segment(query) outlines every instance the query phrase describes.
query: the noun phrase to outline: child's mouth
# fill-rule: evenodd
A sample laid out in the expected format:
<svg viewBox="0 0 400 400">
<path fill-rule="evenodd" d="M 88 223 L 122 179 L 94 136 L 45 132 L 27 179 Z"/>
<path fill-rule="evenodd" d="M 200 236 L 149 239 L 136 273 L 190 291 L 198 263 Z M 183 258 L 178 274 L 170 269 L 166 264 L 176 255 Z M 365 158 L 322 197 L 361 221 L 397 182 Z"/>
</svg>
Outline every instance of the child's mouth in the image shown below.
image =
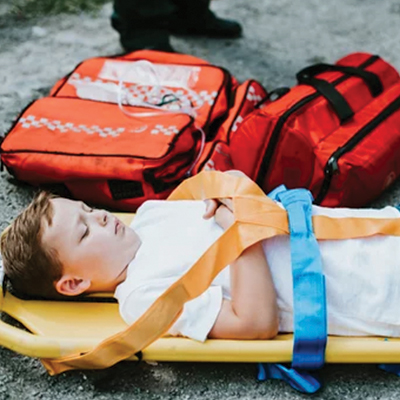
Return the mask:
<svg viewBox="0 0 400 400">
<path fill-rule="evenodd" d="M 115 234 L 116 234 L 121 231 L 123 233 L 125 229 L 125 227 L 123 223 L 117 218 L 115 218 Z"/>
<path fill-rule="evenodd" d="M 119 233 L 117 232 L 120 231 L 123 226 L 121 222 L 117 219 L 115 219 L 115 234 Z"/>
</svg>

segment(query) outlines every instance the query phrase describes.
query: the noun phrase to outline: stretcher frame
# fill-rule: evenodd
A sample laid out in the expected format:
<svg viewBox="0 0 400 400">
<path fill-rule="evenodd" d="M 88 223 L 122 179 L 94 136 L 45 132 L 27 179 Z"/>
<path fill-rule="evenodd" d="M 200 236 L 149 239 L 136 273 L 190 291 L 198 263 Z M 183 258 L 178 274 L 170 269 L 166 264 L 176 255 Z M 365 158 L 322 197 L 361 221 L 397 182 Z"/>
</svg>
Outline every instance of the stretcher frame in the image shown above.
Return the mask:
<svg viewBox="0 0 400 400">
<path fill-rule="evenodd" d="M 0 345 L 24 355 L 44 359 L 58 358 L 74 353 L 87 352 L 106 338 L 126 328 L 126 324 L 120 317 L 117 303 L 100 301 L 69 301 L 23 300 L 7 292 L 1 292 L 0 301 L 0 310 L 22 324 L 28 330 L 24 330 L 0 319 Z M 293 334 L 279 334 L 276 338 L 269 340 L 207 340 L 204 344 L 186 338 L 166 337 L 160 338 L 142 351 L 143 360 L 152 361 L 185 362 L 245 362 L 286 363 L 292 361 L 293 347 Z M 328 336 L 325 357 L 326 363 L 400 363 L 400 338 L 370 337 L 348 337 Z M 134 214 L 115 213 L 115 214 L 128 225 L 131 221 Z M 134 354 L 129 360 L 138 360 Z"/>
</svg>

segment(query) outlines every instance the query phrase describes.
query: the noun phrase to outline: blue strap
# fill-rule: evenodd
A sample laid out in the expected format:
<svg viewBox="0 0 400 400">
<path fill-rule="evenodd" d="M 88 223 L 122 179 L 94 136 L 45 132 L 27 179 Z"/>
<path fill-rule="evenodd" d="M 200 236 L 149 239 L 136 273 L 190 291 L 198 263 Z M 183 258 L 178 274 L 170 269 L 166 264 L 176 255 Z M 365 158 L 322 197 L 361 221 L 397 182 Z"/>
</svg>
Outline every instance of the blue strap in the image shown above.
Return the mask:
<svg viewBox="0 0 400 400">
<path fill-rule="evenodd" d="M 324 362 L 327 335 L 326 300 L 325 293 L 325 282 L 322 267 L 321 257 L 318 244 L 313 232 L 312 223 L 312 195 L 307 189 L 296 189 L 288 191 L 282 185 L 273 191 L 270 196 L 281 201 L 288 213 L 290 233 L 290 242 L 293 282 L 294 326 L 294 342 L 292 368 L 311 370 L 321 368 Z"/>
<path fill-rule="evenodd" d="M 324 277 L 322 273 L 322 263 L 318 244 L 313 233 L 312 224 L 312 197 L 310 192 L 304 189 L 299 189 L 288 191 L 283 184 L 268 195 L 272 199 L 281 201 L 288 213 L 290 233 L 290 241 L 293 281 L 294 321 L 294 342 L 292 368 L 288 368 L 281 364 L 265 363 L 259 363 L 258 380 L 277 379 L 285 381 L 293 388 L 303 393 L 314 393 L 321 388 L 321 382 L 317 376 L 304 370 L 321 368 L 324 362 L 327 333 L 325 286 Z"/>
<path fill-rule="evenodd" d="M 387 372 L 392 373 L 400 377 L 400 364 L 379 364 L 378 367 L 382 370 Z"/>
<path fill-rule="evenodd" d="M 258 366 L 258 374 L 257 378 L 259 381 L 263 381 L 267 379 L 275 379 L 282 380 L 288 383 L 291 387 L 300 392 L 310 394 L 314 393 L 321 388 L 322 384 L 318 376 L 314 374 L 303 371 L 298 371 L 292 368 L 288 368 L 281 364 L 275 364 L 267 363 L 263 364 L 259 363 Z"/>
</svg>

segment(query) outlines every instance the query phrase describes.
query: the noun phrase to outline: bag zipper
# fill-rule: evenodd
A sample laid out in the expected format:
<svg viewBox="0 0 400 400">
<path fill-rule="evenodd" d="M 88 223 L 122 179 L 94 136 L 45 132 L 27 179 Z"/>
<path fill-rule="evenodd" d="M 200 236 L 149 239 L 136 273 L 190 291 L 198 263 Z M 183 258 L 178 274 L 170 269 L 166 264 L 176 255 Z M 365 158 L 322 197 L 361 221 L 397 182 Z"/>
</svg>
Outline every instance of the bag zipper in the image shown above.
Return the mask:
<svg viewBox="0 0 400 400">
<path fill-rule="evenodd" d="M 322 96 L 317 92 L 302 99 L 285 112 L 280 116 L 276 125 L 271 135 L 271 138 L 268 146 L 264 154 L 263 158 L 258 175 L 256 179 L 256 183 L 261 187 L 262 187 L 264 179 L 268 171 L 274 151 L 277 145 L 281 130 L 289 117 L 295 112 L 308 103 L 317 98 Z M 360 68 L 365 69 L 379 59 L 381 57 L 374 55 L 369 58 L 357 67 Z M 352 77 L 348 75 L 344 75 L 330 83 L 335 86 L 345 81 Z"/>
<path fill-rule="evenodd" d="M 328 160 L 324 169 L 325 178 L 322 184 L 321 189 L 315 201 L 316 204 L 320 204 L 324 199 L 330 187 L 333 175 L 340 173 L 338 163 L 340 158 L 346 153 L 354 149 L 354 147 L 381 123 L 389 117 L 400 108 L 400 96 L 399 96 L 374 118 L 351 137 L 344 145 L 337 148 L 332 154 Z"/>
</svg>

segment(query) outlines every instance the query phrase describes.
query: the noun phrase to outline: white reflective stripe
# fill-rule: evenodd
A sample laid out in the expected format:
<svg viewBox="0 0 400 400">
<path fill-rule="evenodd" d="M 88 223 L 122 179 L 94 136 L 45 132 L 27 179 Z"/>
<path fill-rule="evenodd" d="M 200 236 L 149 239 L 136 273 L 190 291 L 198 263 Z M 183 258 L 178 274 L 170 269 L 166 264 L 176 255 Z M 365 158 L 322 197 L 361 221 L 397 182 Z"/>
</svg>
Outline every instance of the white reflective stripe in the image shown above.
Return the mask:
<svg viewBox="0 0 400 400">
<path fill-rule="evenodd" d="M 63 122 L 59 120 L 55 120 L 51 121 L 46 118 L 40 118 L 33 115 L 28 115 L 30 116 L 20 118 L 18 122 L 22 128 L 29 129 L 37 128 L 37 129 L 45 127 L 46 128 L 53 131 L 57 130 L 63 133 L 70 131 L 70 132 L 81 133 L 85 133 L 89 135 L 95 134 L 103 138 L 108 137 L 117 137 L 126 130 L 124 127 L 118 127 L 114 128 L 108 127 L 102 127 L 95 125 L 87 126 L 83 124 L 76 125 L 70 122 Z"/>
<path fill-rule="evenodd" d="M 252 101 L 256 103 L 260 102 L 262 100 L 262 96 L 256 94 L 256 91 L 254 87 L 252 86 L 250 86 L 247 93 L 246 98 L 247 100 Z"/>
<path fill-rule="evenodd" d="M 152 134 L 156 134 L 161 133 L 168 136 L 170 135 L 179 133 L 179 129 L 175 126 L 172 126 L 166 127 L 162 125 L 158 124 L 152 129 L 150 133 Z"/>
<path fill-rule="evenodd" d="M 238 125 L 243 121 L 243 117 L 240 115 L 238 115 L 234 122 L 231 130 L 234 132 L 238 129 Z"/>
<path fill-rule="evenodd" d="M 150 128 L 150 134 L 154 135 L 157 134 L 162 134 L 166 136 L 169 136 L 178 134 L 180 130 L 176 125 L 165 126 L 161 124 L 158 124 L 150 126 L 140 126 L 135 129 L 131 129 L 127 130 L 123 127 L 111 128 L 113 127 L 102 127 L 95 125 L 87 126 L 83 124 L 76 125 L 70 122 L 64 122 L 57 120 L 52 121 L 45 118 L 39 118 L 33 115 L 28 115 L 30 116 L 20 118 L 18 122 L 22 128 L 28 129 L 41 128 L 45 127 L 50 130 L 54 131 L 57 130 L 64 133 L 64 132 L 85 133 L 89 135 L 95 134 L 101 137 L 117 137 L 124 132 L 131 133 L 142 133 Z"/>
</svg>

